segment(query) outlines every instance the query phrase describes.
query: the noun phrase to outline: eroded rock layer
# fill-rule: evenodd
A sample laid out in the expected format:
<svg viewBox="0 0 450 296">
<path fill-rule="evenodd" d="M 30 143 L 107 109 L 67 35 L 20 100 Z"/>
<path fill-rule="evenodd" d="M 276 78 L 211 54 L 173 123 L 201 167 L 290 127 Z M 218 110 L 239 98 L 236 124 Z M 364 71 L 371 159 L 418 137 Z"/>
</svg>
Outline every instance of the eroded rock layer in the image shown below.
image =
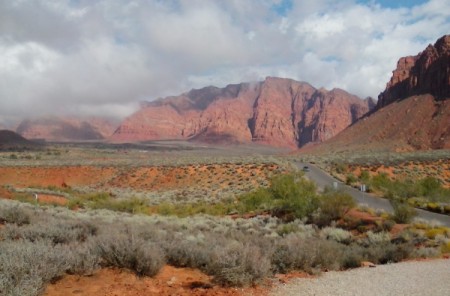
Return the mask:
<svg viewBox="0 0 450 296">
<path fill-rule="evenodd" d="M 369 106 L 374 106 L 371 99 L 363 100 L 340 89 L 327 90 L 315 88 L 309 84 L 288 79 L 269 77 L 263 82 L 229 85 L 224 88 L 208 87 L 188 92 L 181 95 L 162 99 L 147 103 L 138 111 L 123 121 L 112 137 L 112 141 L 137 141 L 171 139 L 187 139 L 217 143 L 248 143 L 253 142 L 282 147 L 300 147 L 310 142 L 322 141 L 331 138 L 369 111 Z"/>
</svg>

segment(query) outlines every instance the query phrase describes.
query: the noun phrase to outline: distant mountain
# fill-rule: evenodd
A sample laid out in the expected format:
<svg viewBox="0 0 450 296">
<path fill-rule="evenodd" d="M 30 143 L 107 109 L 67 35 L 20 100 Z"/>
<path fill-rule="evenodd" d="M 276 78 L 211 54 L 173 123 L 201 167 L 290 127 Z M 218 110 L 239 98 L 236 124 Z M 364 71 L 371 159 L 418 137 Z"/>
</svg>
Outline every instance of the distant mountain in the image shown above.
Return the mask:
<svg viewBox="0 0 450 296">
<path fill-rule="evenodd" d="M 33 149 L 39 147 L 40 145 L 34 142 L 28 140 L 16 133 L 12 131 L 8 130 L 0 130 L 0 151 L 10 150 L 14 150 Z"/>
<path fill-rule="evenodd" d="M 400 59 L 386 88 L 380 95 L 376 109 L 372 114 L 363 118 L 332 139 L 316 147 L 310 147 L 309 150 L 324 151 L 381 150 L 393 150 L 450 149 L 450 34 L 440 38 L 434 45 L 430 45 L 422 52 L 415 56 L 405 57 Z"/>
<path fill-rule="evenodd" d="M 211 86 L 200 89 L 195 89 L 181 95 L 164 98 L 143 105 L 141 109 L 123 121 L 110 139 L 114 141 L 126 142 L 168 139 L 186 139 L 214 143 L 258 143 L 282 147 L 300 147 L 308 143 L 324 141 L 334 136 L 369 111 L 369 106 L 375 106 L 372 99 L 363 100 L 340 89 L 327 90 L 315 88 L 309 84 L 288 79 L 268 77 L 263 82 L 234 84 L 221 88 Z"/>
<path fill-rule="evenodd" d="M 44 118 L 30 119 L 22 121 L 17 128 L 17 133 L 29 139 L 44 139 L 48 141 L 75 141 L 98 140 L 102 140 L 112 135 L 117 126 L 114 122 L 99 118 L 80 119 L 76 118 L 52 117 L 42 117 Z"/>
</svg>

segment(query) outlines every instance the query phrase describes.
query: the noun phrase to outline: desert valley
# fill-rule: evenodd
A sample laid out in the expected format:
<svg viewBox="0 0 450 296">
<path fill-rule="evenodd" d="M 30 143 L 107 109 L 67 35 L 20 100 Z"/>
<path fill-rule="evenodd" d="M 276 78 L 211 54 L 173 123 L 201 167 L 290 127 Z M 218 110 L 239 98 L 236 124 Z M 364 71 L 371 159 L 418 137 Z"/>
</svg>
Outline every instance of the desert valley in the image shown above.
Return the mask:
<svg viewBox="0 0 450 296">
<path fill-rule="evenodd" d="M 137 110 L 125 117 L 57 114 L 25 117 L 0 129 L 0 295 L 105 295 L 330 295 L 448 295 L 450 258 L 450 35 L 443 35 L 413 56 L 400 57 L 385 88 L 377 98 L 363 98 L 339 88 L 328 89 L 291 78 L 270 76 L 262 80 L 228 84 L 224 87 L 208 86 L 150 100 L 140 100 Z"/>
</svg>

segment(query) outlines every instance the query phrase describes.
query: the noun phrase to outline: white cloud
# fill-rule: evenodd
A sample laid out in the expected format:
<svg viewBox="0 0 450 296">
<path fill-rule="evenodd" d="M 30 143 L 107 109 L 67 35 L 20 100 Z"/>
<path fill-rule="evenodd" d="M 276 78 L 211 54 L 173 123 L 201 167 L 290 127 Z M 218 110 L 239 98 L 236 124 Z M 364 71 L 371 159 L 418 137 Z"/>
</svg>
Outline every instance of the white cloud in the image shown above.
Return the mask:
<svg viewBox="0 0 450 296">
<path fill-rule="evenodd" d="M 120 117 L 132 112 L 140 100 L 149 100 L 209 85 L 223 86 L 229 83 L 260 80 L 267 76 L 280 76 L 307 81 L 317 87 L 341 87 L 360 96 L 377 96 L 383 89 L 400 56 L 416 54 L 445 33 L 450 26 L 450 0 L 432 0 L 414 8 L 386 9 L 377 4 L 359 4 L 354 0 L 293 0 L 292 9 L 279 16 L 273 5 L 280 5 L 280 0 L 216 1 L 197 0 L 143 1 L 98 0 L 58 1 L 49 0 L 25 1 L 0 1 L 0 122 L 38 114 L 58 113 L 100 115 L 109 113 Z"/>
</svg>

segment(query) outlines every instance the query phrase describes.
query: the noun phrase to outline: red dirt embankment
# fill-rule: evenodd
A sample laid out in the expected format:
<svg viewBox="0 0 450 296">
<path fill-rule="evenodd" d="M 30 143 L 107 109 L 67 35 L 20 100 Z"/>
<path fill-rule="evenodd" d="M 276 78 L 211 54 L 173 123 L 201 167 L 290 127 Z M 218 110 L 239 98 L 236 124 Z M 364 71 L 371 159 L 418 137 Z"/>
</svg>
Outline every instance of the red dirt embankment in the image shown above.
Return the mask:
<svg viewBox="0 0 450 296">
<path fill-rule="evenodd" d="M 96 296 L 136 296 L 147 295 L 170 296 L 174 295 L 185 296 L 197 296 L 210 295 L 215 296 L 262 295 L 267 295 L 268 287 L 234 288 L 224 288 L 211 284 L 211 278 L 198 270 L 187 268 L 178 268 L 166 266 L 153 278 L 146 277 L 140 278 L 129 271 L 109 268 L 100 270 L 89 277 L 83 277 L 72 275 L 67 276 L 55 283 L 48 286 L 44 294 L 46 296 L 64 296 L 73 295 Z"/>
</svg>

